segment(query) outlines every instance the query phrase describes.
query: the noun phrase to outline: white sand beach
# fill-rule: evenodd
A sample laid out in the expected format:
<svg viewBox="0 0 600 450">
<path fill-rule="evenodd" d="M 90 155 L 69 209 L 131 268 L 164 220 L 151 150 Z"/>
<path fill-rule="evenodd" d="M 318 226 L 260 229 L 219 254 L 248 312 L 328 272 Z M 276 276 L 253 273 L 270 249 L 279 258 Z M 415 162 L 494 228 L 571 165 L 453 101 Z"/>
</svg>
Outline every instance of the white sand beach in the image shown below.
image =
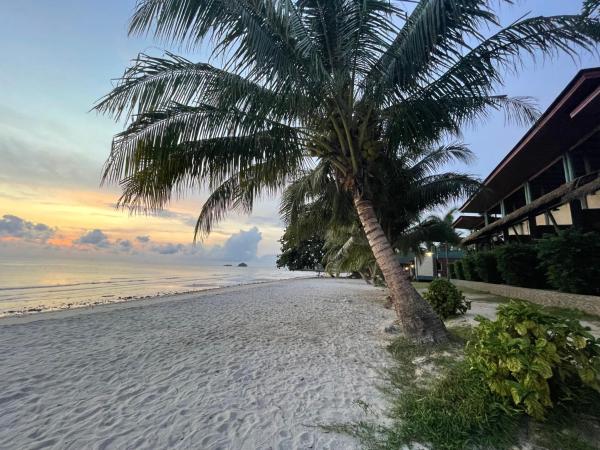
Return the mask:
<svg viewBox="0 0 600 450">
<path fill-rule="evenodd" d="M 376 387 L 387 358 L 382 328 L 394 319 L 394 313 L 381 307 L 384 292 L 357 280 L 301 279 L 220 289 L 170 298 L 0 320 L 0 449 L 303 449 L 351 449 L 358 445 L 349 437 L 324 431 L 318 426 L 366 418 L 359 402 L 366 402 L 375 412 L 384 410 L 383 398 Z"/>
</svg>

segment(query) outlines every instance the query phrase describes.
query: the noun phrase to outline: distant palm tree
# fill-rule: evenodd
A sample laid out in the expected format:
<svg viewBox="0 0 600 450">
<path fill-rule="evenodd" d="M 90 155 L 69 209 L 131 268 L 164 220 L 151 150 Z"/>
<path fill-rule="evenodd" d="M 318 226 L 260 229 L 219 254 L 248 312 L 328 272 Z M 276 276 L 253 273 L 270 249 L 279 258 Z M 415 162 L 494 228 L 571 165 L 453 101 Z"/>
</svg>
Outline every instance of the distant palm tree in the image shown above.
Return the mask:
<svg viewBox="0 0 600 450">
<path fill-rule="evenodd" d="M 405 277 L 373 208 L 372 180 L 377 179 L 381 157 L 405 150 L 427 148 L 444 136 L 457 135 L 464 124 L 484 116 L 489 109 L 502 109 L 524 123 L 536 118 L 527 100 L 492 95 L 505 70 L 519 70 L 523 55 L 553 55 L 558 49 L 575 56 L 575 47 L 592 50 L 598 38 L 598 19 L 582 15 L 523 18 L 485 39 L 479 31 L 499 28 L 489 0 L 431 0 L 411 1 L 371 0 L 139 0 L 130 25 L 131 34 L 153 33 L 157 38 L 194 49 L 207 42 L 214 46 L 214 55 L 222 57 L 221 69 L 208 63 L 195 63 L 169 53 L 164 58 L 140 55 L 111 92 L 96 105 L 96 110 L 121 118 L 132 118 L 126 129 L 115 137 L 103 180 L 123 183 L 121 205 L 140 210 L 157 209 L 191 189 L 206 187 L 213 192 L 202 211 L 195 231 L 206 234 L 228 210 L 250 211 L 258 194 L 276 192 L 316 158 L 332 165 L 339 188 L 350 193 L 374 255 L 384 275 L 406 336 L 419 341 L 444 341 L 448 335 L 442 323 Z"/>
</svg>

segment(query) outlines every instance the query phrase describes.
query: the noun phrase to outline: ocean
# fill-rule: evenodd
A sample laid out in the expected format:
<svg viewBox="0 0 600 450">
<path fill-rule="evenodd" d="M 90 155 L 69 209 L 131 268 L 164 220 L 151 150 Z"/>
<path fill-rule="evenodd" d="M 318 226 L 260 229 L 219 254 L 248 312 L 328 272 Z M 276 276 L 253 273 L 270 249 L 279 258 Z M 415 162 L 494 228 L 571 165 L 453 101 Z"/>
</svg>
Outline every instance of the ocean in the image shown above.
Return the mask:
<svg viewBox="0 0 600 450">
<path fill-rule="evenodd" d="M 172 265 L 162 265 L 139 262 L 127 263 L 110 261 L 66 260 L 46 260 L 37 258 L 17 261 L 13 260 L 0 260 L 0 317 L 4 316 L 119 302 L 135 299 L 252 283 L 314 276 L 315 272 L 292 272 L 287 270 L 267 267 L 243 267 Z"/>
</svg>

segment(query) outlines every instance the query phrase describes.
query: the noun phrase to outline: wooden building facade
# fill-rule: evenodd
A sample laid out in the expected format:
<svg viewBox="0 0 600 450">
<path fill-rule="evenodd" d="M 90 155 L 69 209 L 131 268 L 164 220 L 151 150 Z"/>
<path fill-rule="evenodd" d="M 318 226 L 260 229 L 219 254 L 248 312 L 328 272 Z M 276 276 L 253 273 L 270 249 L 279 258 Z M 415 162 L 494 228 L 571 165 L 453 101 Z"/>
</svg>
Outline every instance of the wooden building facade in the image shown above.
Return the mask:
<svg viewBox="0 0 600 450">
<path fill-rule="evenodd" d="M 548 233 L 554 233 L 561 229 L 574 226 L 587 230 L 600 230 L 600 68 L 581 70 L 541 117 L 484 181 L 482 189 L 468 199 L 460 209 L 461 215 L 454 221 L 453 228 L 469 230 L 470 234 L 463 240 L 463 244 L 483 247 L 496 243 L 514 240 L 534 239 Z"/>
</svg>

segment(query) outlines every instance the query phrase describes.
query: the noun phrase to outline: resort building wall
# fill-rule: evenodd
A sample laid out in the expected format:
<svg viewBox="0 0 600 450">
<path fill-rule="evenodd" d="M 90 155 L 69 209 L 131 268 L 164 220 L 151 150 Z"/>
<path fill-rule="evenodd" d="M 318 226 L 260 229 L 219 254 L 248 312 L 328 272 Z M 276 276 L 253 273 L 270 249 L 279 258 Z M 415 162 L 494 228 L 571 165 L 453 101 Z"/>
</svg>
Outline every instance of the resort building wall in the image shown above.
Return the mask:
<svg viewBox="0 0 600 450">
<path fill-rule="evenodd" d="M 509 241 L 531 240 L 573 226 L 586 230 L 600 230 L 600 68 L 581 70 L 538 121 L 486 179 L 482 189 L 467 200 L 460 210 L 463 214 L 454 223 L 454 228 L 467 230 L 471 233 L 463 239 L 463 245 L 479 247 L 485 247 Z"/>
</svg>

